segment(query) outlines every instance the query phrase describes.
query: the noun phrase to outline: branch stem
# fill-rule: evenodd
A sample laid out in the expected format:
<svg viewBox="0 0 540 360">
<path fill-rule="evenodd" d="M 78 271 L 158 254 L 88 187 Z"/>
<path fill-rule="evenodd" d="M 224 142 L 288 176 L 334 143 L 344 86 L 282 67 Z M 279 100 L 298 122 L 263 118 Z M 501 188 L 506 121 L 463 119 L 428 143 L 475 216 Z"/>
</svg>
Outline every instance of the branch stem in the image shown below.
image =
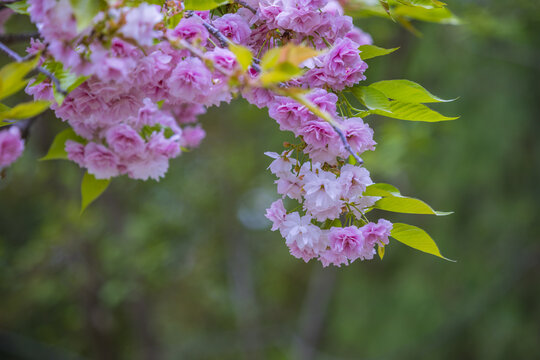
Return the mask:
<svg viewBox="0 0 540 360">
<path fill-rule="evenodd" d="M 288 90 L 286 87 L 276 87 L 273 91 L 277 93 L 291 98 L 303 105 L 315 115 L 329 123 L 340 138 L 344 147 L 353 157 L 359 165 L 363 165 L 363 161 L 352 148 L 349 143 L 339 124 L 330 113 L 322 109 L 298 92 Z M 178 45 L 188 50 L 195 55 L 204 60 L 204 53 L 184 40 L 179 40 Z M 225 42 L 227 45 L 231 43 L 221 32 L 201 19 L 207 28 L 213 28 L 218 36 L 214 35 L 218 40 L 222 37 L 225 38 Z M 259 72 L 261 71 L 260 67 L 257 63 L 252 63 L 252 67 Z M 230 75 L 230 73 L 224 69 L 216 68 L 216 69 L 226 75 Z M 193 11 L 188 12 L 189 16 L 197 16 Z"/>
<path fill-rule="evenodd" d="M 322 109 L 305 97 L 304 95 L 291 91 L 283 90 L 281 88 L 273 91 L 280 93 L 293 99 L 303 105 L 315 115 L 329 123 L 333 128 L 340 138 L 345 148 L 353 157 L 359 165 L 363 164 L 363 160 L 354 151 L 350 145 L 338 122 L 334 118 L 330 113 Z"/>
<path fill-rule="evenodd" d="M 228 48 L 232 42 L 218 29 L 203 19 L 199 16 L 193 11 L 186 11 L 186 17 L 196 16 L 198 18 L 202 21 L 203 25 L 211 35 L 212 35 L 217 39 L 219 43 L 222 48 Z M 251 66 L 253 69 L 260 73 L 261 69 L 259 65 L 260 61 L 254 57 Z"/>
<path fill-rule="evenodd" d="M 201 20 L 204 26 L 210 34 L 214 36 L 219 42 L 221 46 L 222 47 L 227 48 L 230 41 L 226 36 L 222 34 L 219 30 L 209 23 L 205 21 L 193 11 L 192 12 L 191 10 L 186 12 L 186 18 L 188 18 L 194 16 Z"/>
<path fill-rule="evenodd" d="M 37 33 L 22 33 L 18 34 L 4 34 L 0 35 L 0 41 L 4 42 L 5 43 L 12 43 L 24 41 L 28 41 L 29 39 L 34 37 L 38 37 L 40 35 Z"/>
<path fill-rule="evenodd" d="M 236 3 L 249 10 L 254 14 L 256 14 L 257 11 L 252 7 L 245 1 L 239 0 L 234 0 L 234 3 Z"/>
<path fill-rule="evenodd" d="M 37 71 L 48 77 L 54 84 L 56 86 L 56 90 L 60 93 L 65 96 L 67 95 L 67 91 L 63 90 L 59 80 L 49 71 L 42 67 L 39 66 L 34 69 Z M 22 57 L 2 42 L 0 42 L 0 50 L 7 54 L 11 58 L 17 62 L 23 62 L 27 59 Z"/>
</svg>

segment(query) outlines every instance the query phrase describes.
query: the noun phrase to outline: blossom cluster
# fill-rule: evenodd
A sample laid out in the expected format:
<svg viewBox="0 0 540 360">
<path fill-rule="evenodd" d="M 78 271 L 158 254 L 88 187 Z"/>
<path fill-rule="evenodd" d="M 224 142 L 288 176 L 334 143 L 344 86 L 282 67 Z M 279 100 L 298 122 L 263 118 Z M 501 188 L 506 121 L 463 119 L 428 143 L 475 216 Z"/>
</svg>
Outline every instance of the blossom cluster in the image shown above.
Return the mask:
<svg viewBox="0 0 540 360">
<path fill-rule="evenodd" d="M 310 161 L 302 162 L 291 156 L 297 149 L 284 151 L 282 154 L 268 153 L 266 154 L 275 159 L 268 169 L 279 178 L 276 182 L 278 193 L 300 203 L 300 211 L 286 212 L 282 199 L 274 202 L 267 211 L 266 216 L 273 224 L 272 231 L 279 230 L 285 239 L 292 255 L 307 262 L 313 258 L 318 258 L 324 266 L 331 264 L 338 266 L 359 259 L 373 259 L 376 244 L 383 247 L 387 244 L 392 224 L 381 218 L 377 224 L 368 221 L 365 217 L 365 212 L 380 198 L 369 196 L 362 196 L 367 186 L 373 183 L 368 172 L 365 168 L 348 164 L 337 166 Z M 351 225 L 346 227 L 335 227 L 336 221 L 341 225 Z"/>
<path fill-rule="evenodd" d="M 20 131 L 18 127 L 13 126 L 6 130 L 0 130 L 0 170 L 5 167 L 9 166 L 18 159 L 21 155 L 24 149 L 24 141 L 21 137 Z"/>
<path fill-rule="evenodd" d="M 26 91 L 37 99 L 50 100 L 56 115 L 70 125 L 78 137 L 66 142 L 65 149 L 69 158 L 98 179 L 126 175 L 134 179 L 160 179 L 168 170 L 169 160 L 180 155 L 183 150 L 198 147 L 206 134 L 196 119 L 209 108 L 241 96 L 259 108 L 267 107 L 270 115 L 279 125 L 280 130 L 292 132 L 300 141 L 281 154 L 269 153 L 275 159 L 269 169 L 277 176 L 278 193 L 300 203 L 300 211 L 287 212 L 281 199 L 271 205 L 267 215 L 286 240 L 292 254 L 305 260 L 318 258 L 325 266 L 347 264 L 357 259 L 372 259 L 375 245 L 387 245 L 391 225 L 386 219 L 372 224 L 364 215 L 377 198 L 361 196 L 371 182 L 368 170 L 358 165 L 345 164 L 350 152 L 358 154 L 375 148 L 372 129 L 358 117 L 346 117 L 338 108 L 341 91 L 365 79 L 366 63 L 362 60 L 359 46 L 373 43 L 370 36 L 354 26 L 350 17 L 345 16 L 338 0 L 246 0 L 247 6 L 226 6 L 227 11 L 185 11 L 183 1 L 168 1 L 161 5 L 142 3 L 132 8 L 119 1 L 95 16 L 86 28 L 80 29 L 69 0 L 28 0 L 28 11 L 42 38 L 33 40 L 27 52 L 39 55 L 45 67 L 60 63 L 73 74 L 85 77 L 83 83 L 68 94 L 64 101 L 56 101 L 53 82 L 48 79 L 39 79 L 29 84 Z M 312 112 L 307 105 L 260 84 L 261 70 L 256 61 L 245 72 L 238 57 L 227 47 L 230 42 L 250 50 L 256 60 L 275 47 L 292 44 L 312 47 L 320 55 L 302 62 L 303 74 L 279 86 L 303 89 L 306 100 L 334 119 L 331 123 Z M 340 218 L 342 226 L 334 226 Z"/>
</svg>

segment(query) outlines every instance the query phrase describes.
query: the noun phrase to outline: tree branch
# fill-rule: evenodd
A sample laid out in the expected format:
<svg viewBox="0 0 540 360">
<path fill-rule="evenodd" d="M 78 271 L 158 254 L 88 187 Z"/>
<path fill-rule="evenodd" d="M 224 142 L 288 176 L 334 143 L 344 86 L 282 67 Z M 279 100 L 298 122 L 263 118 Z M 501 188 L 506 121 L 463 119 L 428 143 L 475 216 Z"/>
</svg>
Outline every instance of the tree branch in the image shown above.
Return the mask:
<svg viewBox="0 0 540 360">
<path fill-rule="evenodd" d="M 37 71 L 48 77 L 55 85 L 58 92 L 65 96 L 67 95 L 67 91 L 64 90 L 61 85 L 59 80 L 49 71 L 42 67 L 39 66 L 34 69 Z M 0 50 L 7 54 L 11 58 L 17 62 L 22 62 L 26 60 L 26 59 L 22 57 L 2 42 L 0 40 Z"/>
<path fill-rule="evenodd" d="M 282 89 L 274 89 L 274 92 L 280 93 L 293 99 L 305 106 L 315 115 L 328 122 L 333 128 L 340 138 L 344 147 L 353 157 L 359 165 L 363 165 L 363 160 L 354 151 L 350 145 L 338 122 L 334 118 L 331 114 L 321 109 L 315 104 L 300 94 Z M 192 11 L 188 11 L 187 16 L 197 16 L 208 30 L 211 33 L 226 46 L 232 42 L 228 39 L 217 29 L 210 24 L 206 22 Z M 204 54 L 187 42 L 182 39 L 179 44 L 200 58 L 204 58 Z M 253 62 L 251 66 L 257 71 L 261 72 L 260 66 Z M 225 75 L 231 75 L 223 69 L 217 69 Z"/>
<path fill-rule="evenodd" d="M 188 11 L 185 16 L 188 17 L 195 16 L 200 19 L 207 30 L 211 34 L 219 41 L 221 47 L 228 48 L 232 42 L 222 33 L 216 28 L 212 25 L 204 20 L 192 11 Z M 261 69 L 259 65 L 260 61 L 253 56 L 253 61 L 251 67 L 260 73 Z"/>
<path fill-rule="evenodd" d="M 4 43 L 10 44 L 11 43 L 23 41 L 27 41 L 31 38 L 40 36 L 39 35 L 38 33 L 21 33 L 19 34 L 1 34 L 0 37 L 0 41 Z"/>
<path fill-rule="evenodd" d="M 291 98 L 305 106 L 315 115 L 323 119 L 331 125 L 340 138 L 344 147 L 353 157 L 356 161 L 358 165 L 363 165 L 363 160 L 354 151 L 350 145 L 345 135 L 341 129 L 339 124 L 330 113 L 321 109 L 318 106 L 302 95 L 293 91 L 289 91 L 285 88 L 274 88 L 274 92 Z M 184 40 L 179 40 L 178 45 L 188 50 L 193 54 L 204 60 L 204 55 L 201 51 Z M 216 69 L 225 75 L 230 77 L 231 73 L 226 70 L 216 66 Z M 254 65 L 258 67 L 260 73 L 260 66 Z"/>
<path fill-rule="evenodd" d="M 233 0 L 234 3 L 236 3 L 249 10 L 253 13 L 255 14 L 257 11 L 252 7 L 244 1 L 240 0 Z"/>
<path fill-rule="evenodd" d="M 26 140 L 29 136 L 30 134 L 30 130 L 34 123 L 39 119 L 41 115 L 40 115 L 27 119 L 21 120 L 16 122 L 11 125 L 12 126 L 19 128 L 21 135 L 22 138 Z"/>
<path fill-rule="evenodd" d="M 223 47 L 227 47 L 230 42 L 230 40 L 219 31 L 219 30 L 209 23 L 205 21 L 193 11 L 192 12 L 191 10 L 186 12 L 186 18 L 188 18 L 194 16 L 201 20 L 204 26 L 210 34 L 212 34 L 219 42 L 222 48 Z"/>
<path fill-rule="evenodd" d="M 353 157 L 359 165 L 363 165 L 363 160 L 354 151 L 348 142 L 346 137 L 342 130 L 341 131 L 340 125 L 334 118 L 331 114 L 323 110 L 302 95 L 291 91 L 287 91 L 282 89 L 279 89 L 274 92 L 280 93 L 293 99 L 305 106 L 315 115 L 321 118 L 330 124 L 333 128 L 340 138 L 345 148 Z"/>
</svg>

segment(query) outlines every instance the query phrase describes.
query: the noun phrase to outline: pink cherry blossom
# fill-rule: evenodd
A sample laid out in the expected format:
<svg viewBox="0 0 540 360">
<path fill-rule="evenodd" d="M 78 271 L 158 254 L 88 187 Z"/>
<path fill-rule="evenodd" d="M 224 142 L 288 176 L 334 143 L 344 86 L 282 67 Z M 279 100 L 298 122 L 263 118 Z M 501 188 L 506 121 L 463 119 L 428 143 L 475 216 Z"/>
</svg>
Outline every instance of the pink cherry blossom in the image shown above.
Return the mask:
<svg viewBox="0 0 540 360">
<path fill-rule="evenodd" d="M 280 199 L 273 202 L 270 207 L 266 211 L 265 217 L 272 221 L 272 226 L 271 230 L 274 231 L 278 230 L 282 225 L 287 213 L 285 208 L 281 199 Z"/>
<path fill-rule="evenodd" d="M 367 224 L 360 229 L 361 230 L 367 244 L 371 246 L 378 244 L 381 246 L 387 245 L 389 243 L 389 239 L 390 233 L 392 229 L 392 223 L 384 219 L 378 219 L 380 220 L 376 223 L 371 222 Z"/>
<path fill-rule="evenodd" d="M 24 140 L 22 140 L 20 131 L 16 126 L 12 126 L 6 130 L 0 130 L 0 168 L 6 167 L 10 165 L 18 159 L 21 155 L 24 149 Z"/>
<path fill-rule="evenodd" d="M 84 161 L 89 173 L 94 175 L 96 179 L 107 179 L 119 175 L 120 173 L 118 166 L 119 162 L 118 156 L 103 145 L 91 142 L 86 145 L 84 152 L 85 156 Z"/>
</svg>

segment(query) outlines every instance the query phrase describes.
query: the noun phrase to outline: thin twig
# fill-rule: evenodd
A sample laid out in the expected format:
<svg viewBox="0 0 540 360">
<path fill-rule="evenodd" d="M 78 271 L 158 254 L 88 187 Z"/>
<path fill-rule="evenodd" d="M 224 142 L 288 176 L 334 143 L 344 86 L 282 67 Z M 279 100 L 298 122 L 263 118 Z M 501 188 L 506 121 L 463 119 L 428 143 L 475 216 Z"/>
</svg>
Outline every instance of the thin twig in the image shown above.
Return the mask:
<svg viewBox="0 0 540 360">
<path fill-rule="evenodd" d="M 340 138 L 344 147 L 353 157 L 359 165 L 363 165 L 363 160 L 354 151 L 350 145 L 338 122 L 334 118 L 331 114 L 323 110 L 302 95 L 291 91 L 286 91 L 285 87 L 279 87 L 273 91 L 282 94 L 291 98 L 297 101 L 308 108 L 313 114 L 328 122 L 333 128 Z M 180 40 L 178 43 L 181 47 L 185 48 L 195 55 L 204 60 L 204 53 L 184 40 Z M 225 75 L 230 77 L 230 73 L 224 69 L 216 68 L 216 69 Z M 251 64 L 255 69 L 260 72 L 260 66 L 256 64 Z"/>
<path fill-rule="evenodd" d="M 26 139 L 28 138 L 30 134 L 30 130 L 33 125 L 41 116 L 41 113 L 40 115 L 27 119 L 22 120 L 15 122 L 12 126 L 19 128 L 21 135 L 22 139 Z"/>
<path fill-rule="evenodd" d="M 345 135 L 341 129 L 339 124 L 330 113 L 318 107 L 318 106 L 302 95 L 291 91 L 287 91 L 280 88 L 273 91 L 280 93 L 293 99 L 305 106 L 315 115 L 321 118 L 330 124 L 333 128 L 340 138 L 342 142 L 344 147 L 353 157 L 359 165 L 363 165 L 363 160 L 354 151 L 350 145 Z"/>
<path fill-rule="evenodd" d="M 208 31 L 211 34 L 219 41 L 221 47 L 228 48 L 232 42 L 222 33 L 215 27 L 203 19 L 192 11 L 186 11 L 186 17 L 196 16 L 203 24 L 203 25 Z M 259 73 L 262 71 L 260 65 L 259 67 L 260 60 L 254 57 L 251 66 L 253 69 Z"/>
<path fill-rule="evenodd" d="M 208 31 L 211 34 L 218 40 L 222 48 L 223 47 L 228 47 L 228 45 L 230 41 L 226 36 L 222 34 L 219 30 L 209 23 L 205 21 L 193 11 L 187 11 L 186 14 L 186 18 L 188 18 L 194 16 L 201 20 L 204 26 Z"/>
<path fill-rule="evenodd" d="M 48 77 L 55 85 L 58 92 L 65 96 L 67 95 L 67 91 L 64 90 L 61 85 L 59 80 L 49 71 L 42 67 L 39 66 L 34 69 L 37 71 Z M 0 42 L 0 50 L 4 52 L 11 58 L 17 62 L 22 62 L 26 59 L 17 54 L 17 53 L 7 46 L 2 42 Z"/>
<path fill-rule="evenodd" d="M 182 39 L 175 42 L 171 42 L 172 46 L 183 48 L 187 50 L 202 60 L 206 60 L 205 55 L 202 51 L 185 40 Z M 231 72 L 216 64 L 213 64 L 214 68 L 225 76 L 230 77 L 233 75 Z"/>
<path fill-rule="evenodd" d="M 233 0 L 233 2 L 238 4 L 244 7 L 249 10 L 253 13 L 255 14 L 257 11 L 252 7 L 244 1 L 240 0 Z"/>
<path fill-rule="evenodd" d="M 0 35 L 0 41 L 8 44 L 16 42 L 25 41 L 27 41 L 31 38 L 37 37 L 40 35 L 37 33 L 22 33 L 18 34 L 4 34 Z"/>
</svg>

